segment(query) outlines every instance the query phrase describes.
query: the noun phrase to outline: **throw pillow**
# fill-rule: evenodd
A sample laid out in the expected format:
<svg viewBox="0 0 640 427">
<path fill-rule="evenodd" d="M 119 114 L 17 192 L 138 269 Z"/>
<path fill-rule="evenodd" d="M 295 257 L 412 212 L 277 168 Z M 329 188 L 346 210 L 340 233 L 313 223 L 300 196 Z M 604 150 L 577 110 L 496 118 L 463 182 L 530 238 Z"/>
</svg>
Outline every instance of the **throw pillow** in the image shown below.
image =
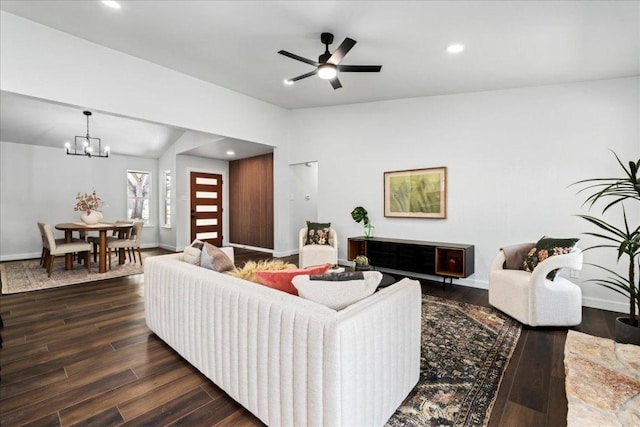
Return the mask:
<svg viewBox="0 0 640 427">
<path fill-rule="evenodd" d="M 304 269 L 296 269 L 276 271 L 262 271 L 256 272 L 256 277 L 259 283 L 266 286 L 285 292 L 295 295 L 299 295 L 297 289 L 293 286 L 292 281 L 296 276 L 305 275 L 313 275 L 324 274 L 331 267 L 330 263 L 322 265 L 308 267 Z"/>
<path fill-rule="evenodd" d="M 190 246 L 194 247 L 200 250 L 202 250 L 203 247 L 205 242 L 201 241 L 197 239 L 193 241 Z"/>
<path fill-rule="evenodd" d="M 314 244 L 319 245 L 330 245 L 329 238 L 329 230 L 331 226 L 331 223 L 319 223 L 307 221 L 307 228 L 306 245 Z"/>
<path fill-rule="evenodd" d="M 226 272 L 234 269 L 235 267 L 230 258 L 221 250 L 213 245 L 205 242 L 201 254 L 200 265 L 203 267 L 214 270 L 218 272 Z"/>
<path fill-rule="evenodd" d="M 258 271 L 275 271 L 289 269 L 296 269 L 297 265 L 287 263 L 280 260 L 261 260 L 257 262 L 253 261 L 246 262 L 243 268 L 228 272 L 228 274 L 241 279 L 259 283 L 255 276 Z"/>
<path fill-rule="evenodd" d="M 529 252 L 522 265 L 525 271 L 532 272 L 538 264 L 551 256 L 565 254 L 571 252 L 575 247 L 579 239 L 577 238 L 551 238 L 544 236 L 535 245 Z M 557 275 L 558 269 L 552 271 L 547 275 L 547 279 L 553 281 Z"/>
<path fill-rule="evenodd" d="M 200 265 L 201 257 L 201 250 L 195 247 L 191 246 L 184 247 L 183 257 L 183 261 L 195 265 Z"/>
<path fill-rule="evenodd" d="M 300 296 L 304 298 L 326 306 L 335 310 L 340 310 L 373 294 L 382 279 L 382 273 L 375 271 L 364 271 L 366 272 L 347 273 L 318 276 L 310 276 L 304 275 L 298 276 L 293 279 L 293 284 L 298 291 Z"/>
<path fill-rule="evenodd" d="M 504 252 L 505 257 L 504 268 L 514 270 L 522 270 L 524 262 L 531 249 L 535 246 L 535 243 L 531 242 L 529 243 L 525 243 L 517 244 L 506 246 L 500 249 Z"/>
</svg>

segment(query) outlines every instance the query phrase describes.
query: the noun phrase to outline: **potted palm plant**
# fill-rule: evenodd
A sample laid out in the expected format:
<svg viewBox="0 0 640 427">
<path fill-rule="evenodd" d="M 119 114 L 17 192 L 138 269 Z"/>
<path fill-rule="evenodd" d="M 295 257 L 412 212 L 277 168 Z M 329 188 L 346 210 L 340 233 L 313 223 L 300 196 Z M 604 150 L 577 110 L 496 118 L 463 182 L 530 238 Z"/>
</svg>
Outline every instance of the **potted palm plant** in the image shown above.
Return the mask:
<svg viewBox="0 0 640 427">
<path fill-rule="evenodd" d="M 603 216 L 610 208 L 621 207 L 624 228 L 615 226 L 600 218 L 588 215 L 577 215 L 597 227 L 600 231 L 584 233 L 603 240 L 603 243 L 585 249 L 606 248 L 616 249 L 618 262 L 622 258 L 628 259 L 628 275 L 624 276 L 606 267 L 593 265 L 611 274 L 605 279 L 592 279 L 588 281 L 605 287 L 625 296 L 629 301 L 629 316 L 616 318 L 616 342 L 629 343 L 640 345 L 640 329 L 638 318 L 640 311 L 640 277 L 636 280 L 636 267 L 640 268 L 640 221 L 637 215 L 628 217 L 624 202 L 633 203 L 640 202 L 640 179 L 638 175 L 640 167 L 640 160 L 628 162 L 628 168 L 624 165 L 617 155 L 613 153 L 624 172 L 623 177 L 585 179 L 577 182 L 572 185 L 587 185 L 577 193 L 590 192 L 584 203 L 591 209 L 599 199 L 607 203 L 602 210 Z"/>
</svg>

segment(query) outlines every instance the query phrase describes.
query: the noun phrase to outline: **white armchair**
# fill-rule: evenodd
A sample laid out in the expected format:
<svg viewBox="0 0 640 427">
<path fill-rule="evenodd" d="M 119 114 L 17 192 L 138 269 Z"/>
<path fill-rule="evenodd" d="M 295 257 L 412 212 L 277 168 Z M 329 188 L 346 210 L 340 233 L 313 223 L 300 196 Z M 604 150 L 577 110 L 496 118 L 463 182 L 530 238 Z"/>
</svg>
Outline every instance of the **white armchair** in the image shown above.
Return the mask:
<svg viewBox="0 0 640 427">
<path fill-rule="evenodd" d="M 299 236 L 299 268 L 305 268 L 310 266 L 331 263 L 332 265 L 337 264 L 338 244 L 337 232 L 332 228 L 329 229 L 329 245 L 305 245 L 307 232 L 307 227 L 300 229 Z"/>
<path fill-rule="evenodd" d="M 524 324 L 532 326 L 573 326 L 581 323 L 582 305 L 581 287 L 558 275 L 553 282 L 545 278 L 554 269 L 567 268 L 578 270 L 582 269 L 583 259 L 582 251 L 576 247 L 572 252 L 566 254 L 551 256 L 538 264 L 532 272 L 521 270 L 511 270 L 503 269 L 506 254 L 501 250 L 492 262 L 489 277 L 489 303 L 493 306 Z"/>
</svg>

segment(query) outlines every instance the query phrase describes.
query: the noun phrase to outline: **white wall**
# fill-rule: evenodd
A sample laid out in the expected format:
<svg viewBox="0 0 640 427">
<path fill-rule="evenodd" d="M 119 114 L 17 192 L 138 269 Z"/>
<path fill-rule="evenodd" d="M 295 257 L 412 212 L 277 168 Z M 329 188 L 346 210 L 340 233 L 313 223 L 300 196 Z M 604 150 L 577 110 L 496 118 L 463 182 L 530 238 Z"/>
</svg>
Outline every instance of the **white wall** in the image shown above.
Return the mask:
<svg viewBox="0 0 640 427">
<path fill-rule="evenodd" d="M 103 211 L 106 222 L 127 218 L 127 195 L 126 176 L 127 170 L 147 171 L 151 173 L 152 184 L 150 214 L 151 226 L 143 229 L 142 247 L 156 247 L 158 243 L 158 210 L 157 161 L 153 159 L 113 155 L 107 159 L 78 157 L 65 155 L 63 149 L 19 144 L 3 141 L 0 146 L 0 261 L 39 257 L 42 247 L 36 221 L 42 221 L 52 224 L 79 221 L 80 213 L 73 210 L 77 193 L 95 190 L 105 203 Z M 57 232 L 62 238 L 63 232 Z"/>
<path fill-rule="evenodd" d="M 298 239 L 298 230 L 306 225 L 306 221 L 318 221 L 318 204 L 317 200 L 318 190 L 318 162 L 306 162 L 290 166 L 290 181 L 291 185 L 290 202 L 291 212 L 290 212 L 292 232 L 291 238 L 293 247 L 297 248 L 299 244 Z"/>
<path fill-rule="evenodd" d="M 293 111 L 289 137 L 291 142 L 289 163 L 297 163 L 313 157 L 323 166 L 319 171 L 318 218 L 332 221 L 341 237 L 339 258 L 346 259 L 346 237 L 362 235 L 361 225 L 351 220 L 350 211 L 357 205 L 365 206 L 376 229 L 376 236 L 472 244 L 476 245 L 475 274 L 465 283 L 486 288 L 490 262 L 502 245 L 538 239 L 542 236 L 582 236 L 581 247 L 591 246 L 594 240 L 580 233 L 594 230 L 574 214 L 587 212 L 581 206 L 583 200 L 569 184 L 581 179 L 619 174 L 619 167 L 608 150 L 613 149 L 624 159 L 638 159 L 640 152 L 640 78 L 621 79 L 530 88 L 401 100 Z M 383 212 L 383 171 L 448 166 L 448 218 L 444 220 L 385 218 Z M 589 284 L 582 284 L 585 304 L 626 310 L 626 304 L 610 304 L 606 301 L 624 301 L 609 290 Z M 586 254 L 586 262 L 602 263 L 624 273 L 624 267 L 616 266 L 614 253 L 593 251 Z M 591 267 L 585 267 L 580 275 L 584 279 L 601 275 Z M 298 224 L 290 224 L 291 234 L 297 229 Z M 631 215 L 640 216 L 639 207 Z"/>
</svg>

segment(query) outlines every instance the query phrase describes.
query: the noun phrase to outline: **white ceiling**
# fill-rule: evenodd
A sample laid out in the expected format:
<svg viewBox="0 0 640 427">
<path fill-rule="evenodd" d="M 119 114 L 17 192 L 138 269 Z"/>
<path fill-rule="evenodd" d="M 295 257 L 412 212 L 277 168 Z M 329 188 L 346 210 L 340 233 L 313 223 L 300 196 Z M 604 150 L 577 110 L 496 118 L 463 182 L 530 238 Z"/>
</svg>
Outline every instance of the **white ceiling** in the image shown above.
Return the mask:
<svg viewBox="0 0 640 427">
<path fill-rule="evenodd" d="M 178 139 L 188 132 L 192 133 L 190 140 L 196 138 L 203 145 L 180 154 L 227 160 L 241 159 L 271 152 L 272 147 L 247 141 L 194 131 L 100 112 L 93 110 L 89 122 L 90 137 L 100 138 L 103 146 L 109 146 L 113 154 L 154 158 L 158 158 Z M 73 144 L 76 136 L 84 136 L 86 132 L 86 117 L 83 113 L 83 108 L 50 102 L 6 92 L 0 92 L 0 139 L 4 141 L 60 148 L 63 152 L 65 141 Z M 232 150 L 234 154 L 228 155 L 227 150 Z"/>
<path fill-rule="evenodd" d="M 391 99 L 491 90 L 640 75 L 640 1 L 423 1 L 277 1 L 120 1 L 122 9 L 109 9 L 99 1 L 17 1 L 1 0 L 0 9 L 103 45 L 282 107 L 291 109 L 357 103 Z M 316 61 L 324 48 L 319 39 L 322 31 L 335 33 L 334 50 L 347 35 L 358 42 L 341 64 L 383 65 L 380 73 L 340 73 L 343 88 L 334 91 L 328 83 L 313 76 L 290 86 L 283 85 L 283 80 L 312 70 L 311 66 L 277 54 L 282 49 Z M 467 47 L 463 53 L 453 56 L 444 51 L 450 43 L 463 43 Z M 80 110 L 73 113 L 84 119 Z"/>
<path fill-rule="evenodd" d="M 3 141 L 23 143 L 45 146 L 59 147 L 62 152 L 65 141 L 74 144 L 74 136 L 84 136 L 86 132 L 86 119 L 82 108 L 48 102 L 3 91 L 0 95 L 0 132 Z M 89 121 L 90 136 L 101 138 L 103 146 L 109 146 L 114 153 L 135 156 L 157 158 L 178 138 L 186 131 L 182 129 L 110 115 L 93 111 Z"/>
</svg>

